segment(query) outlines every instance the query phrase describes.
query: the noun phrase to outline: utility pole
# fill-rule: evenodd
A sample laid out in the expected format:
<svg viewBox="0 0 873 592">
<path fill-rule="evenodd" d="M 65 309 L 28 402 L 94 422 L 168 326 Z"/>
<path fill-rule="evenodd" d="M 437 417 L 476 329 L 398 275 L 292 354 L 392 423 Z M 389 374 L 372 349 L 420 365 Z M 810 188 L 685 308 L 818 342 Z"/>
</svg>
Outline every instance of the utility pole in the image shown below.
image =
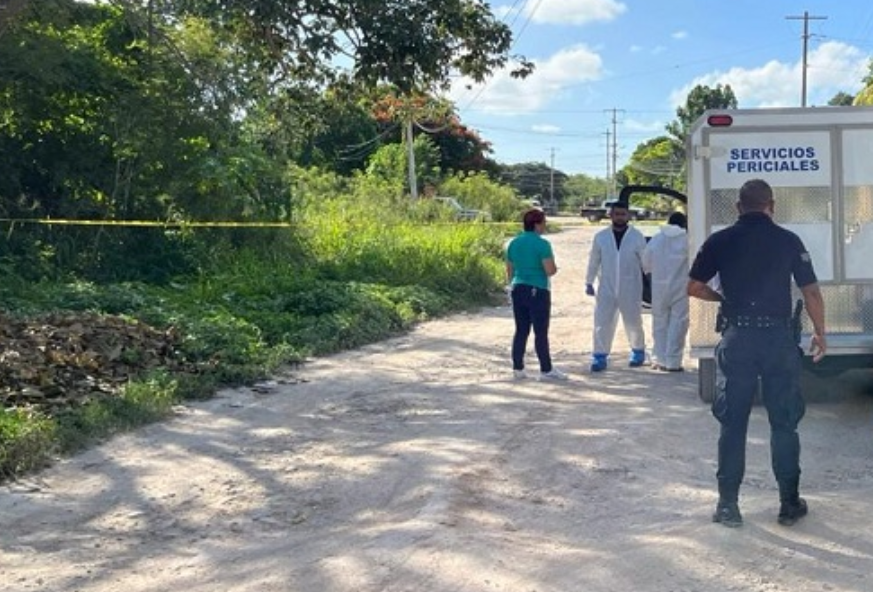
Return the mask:
<svg viewBox="0 0 873 592">
<path fill-rule="evenodd" d="M 617 112 L 624 112 L 624 110 L 614 108 L 606 111 L 613 113 L 611 121 L 612 125 L 612 151 L 611 158 L 612 168 L 611 187 L 613 198 L 617 192 L 617 128 L 616 130 L 617 123 Z"/>
<path fill-rule="evenodd" d="M 550 179 L 549 200 L 548 205 L 553 207 L 554 203 L 554 171 L 555 149 L 552 147 L 550 150 Z"/>
<path fill-rule="evenodd" d="M 408 156 L 408 175 L 411 197 L 414 201 L 418 199 L 417 180 L 416 172 L 415 168 L 416 166 L 413 141 L 413 122 L 411 114 L 406 122 L 405 131 Z"/>
<path fill-rule="evenodd" d="M 604 200 L 609 200 L 609 191 L 611 175 L 610 141 L 611 133 L 608 127 L 605 133 L 606 139 L 606 180 Z"/>
<path fill-rule="evenodd" d="M 825 20 L 829 17 L 823 16 L 810 16 L 808 11 L 804 11 L 803 16 L 790 16 L 784 17 L 788 20 L 804 20 L 804 25 L 802 39 L 802 84 L 801 107 L 806 107 L 807 91 L 807 64 L 808 42 L 809 37 L 808 26 L 810 20 Z"/>
</svg>

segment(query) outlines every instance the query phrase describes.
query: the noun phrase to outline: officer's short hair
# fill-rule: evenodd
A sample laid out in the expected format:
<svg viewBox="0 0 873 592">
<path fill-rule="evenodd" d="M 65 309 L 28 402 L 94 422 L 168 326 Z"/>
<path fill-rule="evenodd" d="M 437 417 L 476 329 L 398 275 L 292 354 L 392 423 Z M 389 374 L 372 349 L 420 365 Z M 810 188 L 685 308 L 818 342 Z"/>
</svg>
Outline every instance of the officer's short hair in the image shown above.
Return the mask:
<svg viewBox="0 0 873 592">
<path fill-rule="evenodd" d="M 770 185 L 766 181 L 759 179 L 753 179 L 744 183 L 739 191 L 739 202 L 743 211 L 752 212 L 758 212 L 766 210 L 773 200 L 773 191 Z"/>
</svg>

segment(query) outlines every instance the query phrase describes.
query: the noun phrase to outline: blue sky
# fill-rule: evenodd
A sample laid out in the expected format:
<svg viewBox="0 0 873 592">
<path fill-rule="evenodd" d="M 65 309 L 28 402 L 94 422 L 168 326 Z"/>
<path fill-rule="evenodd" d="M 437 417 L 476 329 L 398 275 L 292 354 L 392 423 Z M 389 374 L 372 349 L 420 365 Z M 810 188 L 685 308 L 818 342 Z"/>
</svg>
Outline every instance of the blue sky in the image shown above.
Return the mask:
<svg viewBox="0 0 873 592">
<path fill-rule="evenodd" d="M 873 52 L 873 4 L 868 0 L 808 0 L 804 3 L 776 0 L 492 0 L 491 10 L 512 28 L 515 39 L 512 51 L 536 62 L 536 72 L 525 80 L 512 80 L 506 71 L 497 72 L 487 83 L 466 88 L 470 81 L 458 80 L 450 93 L 463 122 L 493 144 L 495 159 L 501 163 L 542 162 L 569 174 L 583 173 L 605 178 L 608 157 L 607 130 L 611 135 L 613 115 L 616 119 L 617 167 L 621 168 L 639 143 L 662 134 L 694 85 L 731 84 L 741 108 L 801 105 L 802 86 L 803 20 L 787 19 L 805 14 L 826 19 L 810 19 L 807 52 L 807 106 L 823 105 L 838 92 L 857 93 Z"/>
</svg>

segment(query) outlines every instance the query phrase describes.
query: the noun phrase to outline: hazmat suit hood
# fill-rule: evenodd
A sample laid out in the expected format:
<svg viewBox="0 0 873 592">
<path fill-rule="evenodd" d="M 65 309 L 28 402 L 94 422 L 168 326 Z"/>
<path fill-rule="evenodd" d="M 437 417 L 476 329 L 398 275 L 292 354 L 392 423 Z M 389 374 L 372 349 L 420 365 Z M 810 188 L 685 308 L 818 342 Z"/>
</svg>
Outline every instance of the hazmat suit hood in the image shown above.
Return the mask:
<svg viewBox="0 0 873 592">
<path fill-rule="evenodd" d="M 686 235 L 686 230 L 678 226 L 670 224 L 666 224 L 661 226 L 660 231 L 662 233 L 668 238 L 673 238 Z"/>
</svg>

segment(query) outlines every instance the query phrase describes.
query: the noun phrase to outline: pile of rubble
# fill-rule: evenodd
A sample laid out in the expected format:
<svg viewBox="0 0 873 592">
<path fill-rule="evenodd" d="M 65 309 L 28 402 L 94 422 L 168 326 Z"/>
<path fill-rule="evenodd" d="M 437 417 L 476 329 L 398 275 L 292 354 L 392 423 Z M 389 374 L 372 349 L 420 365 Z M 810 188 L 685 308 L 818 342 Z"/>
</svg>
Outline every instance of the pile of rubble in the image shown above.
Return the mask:
<svg viewBox="0 0 873 592">
<path fill-rule="evenodd" d="M 140 376 L 153 369 L 165 368 L 171 371 L 184 371 L 189 366 L 178 353 L 179 335 L 173 330 L 161 331 L 140 322 L 124 318 L 86 313 L 58 313 L 29 319 L 17 319 L 0 314 L 0 407 L 34 406 L 49 412 L 87 402 L 93 399 L 117 394 L 130 379 Z"/>
</svg>

